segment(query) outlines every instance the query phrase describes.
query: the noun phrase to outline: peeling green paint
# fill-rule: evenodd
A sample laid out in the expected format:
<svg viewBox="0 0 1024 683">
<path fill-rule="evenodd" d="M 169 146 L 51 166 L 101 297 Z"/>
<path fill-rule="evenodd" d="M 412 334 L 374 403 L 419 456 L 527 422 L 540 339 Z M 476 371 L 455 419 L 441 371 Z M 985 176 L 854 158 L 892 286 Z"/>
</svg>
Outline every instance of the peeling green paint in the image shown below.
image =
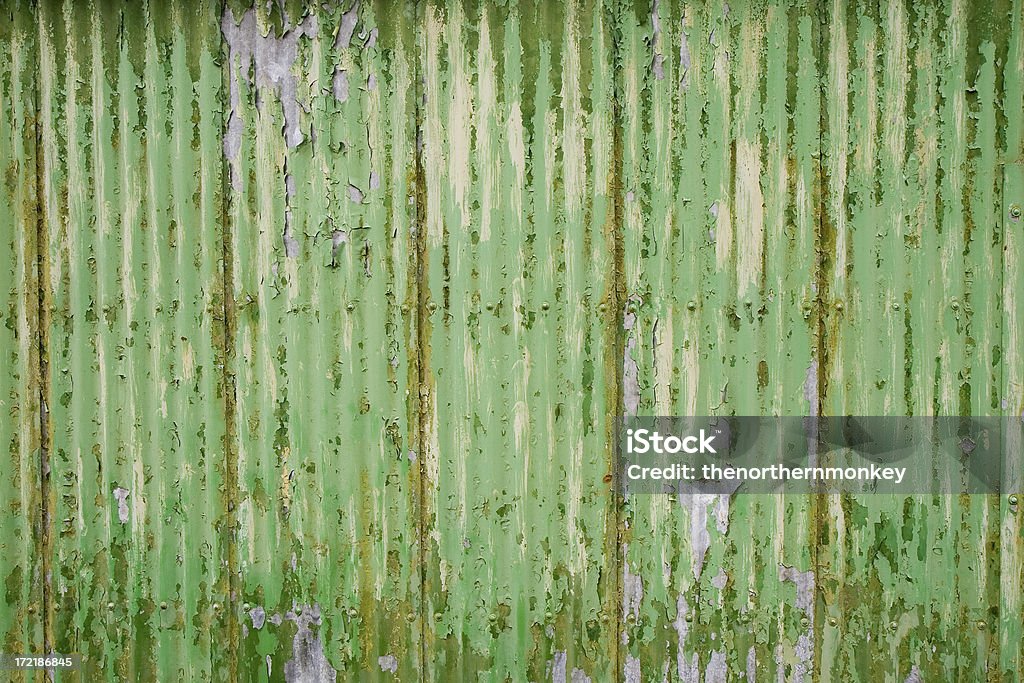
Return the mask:
<svg viewBox="0 0 1024 683">
<path fill-rule="evenodd" d="M 1021 588 L 1024 584 L 1024 505 L 1014 497 L 735 496 L 730 493 L 622 500 L 613 495 L 613 414 L 1022 414 L 1020 222 L 1010 210 L 1024 203 L 1024 12 L 1020 0 L 918 2 L 603 0 L 252 2 L 10 2 L 2 3 L 0 85 L 1 246 L 13 277 L 3 289 L 0 436 L 10 460 L 3 484 L 0 625 L 4 652 L 82 652 L 84 668 L 59 680 L 847 680 L 1017 680 L 1024 676 Z M 1018 433 L 1005 454 L 1007 472 L 1021 473 Z"/>
</svg>

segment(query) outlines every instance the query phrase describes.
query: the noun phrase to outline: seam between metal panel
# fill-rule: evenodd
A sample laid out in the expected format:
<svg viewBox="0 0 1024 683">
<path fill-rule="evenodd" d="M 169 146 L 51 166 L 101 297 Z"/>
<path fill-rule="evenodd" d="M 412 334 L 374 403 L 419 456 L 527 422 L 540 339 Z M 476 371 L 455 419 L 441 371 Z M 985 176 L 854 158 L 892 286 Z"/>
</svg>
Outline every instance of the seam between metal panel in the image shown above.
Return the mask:
<svg viewBox="0 0 1024 683">
<path fill-rule="evenodd" d="M 426 283 L 427 273 L 425 266 L 427 249 L 426 236 L 426 179 L 422 151 L 424 77 L 420 45 L 421 31 L 425 30 L 425 3 L 421 0 L 416 0 L 414 4 L 413 28 L 414 40 L 411 48 L 414 54 L 414 139 L 415 193 L 414 247 L 410 252 L 410 269 L 414 275 L 411 285 L 415 288 L 416 308 L 413 341 L 416 355 L 409 360 L 415 364 L 416 387 L 412 397 L 415 421 L 417 458 L 416 528 L 418 548 L 418 563 L 419 587 L 417 623 L 419 682 L 426 683 L 427 651 L 427 593 L 426 550 L 427 536 L 426 521 L 428 513 L 425 495 L 425 438 L 428 420 L 425 401 L 429 391 L 428 362 L 425 344 L 429 343 L 429 337 L 425 330 L 429 322 L 429 288 Z"/>
<path fill-rule="evenodd" d="M 239 650 L 238 633 L 239 629 L 237 612 L 240 598 L 240 578 L 238 574 L 238 541 L 236 513 L 238 496 L 236 429 L 237 385 L 234 366 L 235 356 L 236 310 L 234 298 L 233 226 L 229 209 L 231 187 L 230 164 L 225 155 L 221 154 L 220 191 L 221 257 L 222 348 L 218 350 L 221 355 L 224 417 L 223 472 L 223 504 L 221 526 L 221 551 L 226 550 L 227 558 L 221 557 L 221 566 L 227 570 L 226 582 L 221 586 L 226 593 L 226 617 L 228 661 L 227 679 L 233 683 L 238 680 Z M 233 65 L 223 32 L 217 30 L 221 70 L 221 95 L 228 94 Z M 222 105 L 219 114 L 222 140 L 227 133 L 227 119 Z M 225 3 L 215 1 L 216 16 L 221 17 L 225 10 Z"/>
<path fill-rule="evenodd" d="M 40 54 L 41 34 L 44 29 L 41 11 L 34 9 L 37 27 L 35 53 L 33 158 L 35 163 L 36 257 L 36 271 L 37 305 L 36 326 L 38 363 L 37 368 L 39 426 L 39 476 L 41 516 L 35 548 L 41 555 L 41 565 L 43 653 L 51 653 L 53 641 L 53 627 L 50 582 L 51 578 L 52 532 L 51 528 L 49 451 L 50 443 L 48 408 L 51 391 L 49 375 L 49 309 L 50 301 L 49 282 L 48 215 L 44 215 L 43 205 L 45 168 L 40 155 L 42 133 L 40 125 L 42 106 L 39 87 L 41 64 Z M 53 681 L 54 672 L 50 668 L 45 676 Z"/>
</svg>

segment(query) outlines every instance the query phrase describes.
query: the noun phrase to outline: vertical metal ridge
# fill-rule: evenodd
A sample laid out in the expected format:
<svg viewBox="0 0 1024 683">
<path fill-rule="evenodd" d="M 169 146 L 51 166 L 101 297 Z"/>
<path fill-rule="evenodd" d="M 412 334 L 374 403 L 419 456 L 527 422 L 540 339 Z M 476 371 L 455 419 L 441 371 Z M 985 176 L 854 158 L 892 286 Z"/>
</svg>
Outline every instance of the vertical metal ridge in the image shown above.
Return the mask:
<svg viewBox="0 0 1024 683">
<path fill-rule="evenodd" d="M 53 619 L 51 599 L 52 581 L 52 541 L 50 465 L 49 461 L 50 433 L 48 409 L 51 393 L 51 385 L 49 371 L 49 320 L 50 298 L 48 215 L 43 211 L 44 183 L 45 169 L 40 118 L 42 110 L 39 83 L 39 73 L 41 61 L 39 57 L 40 35 L 44 29 L 41 18 L 36 14 L 37 36 L 35 47 L 35 75 L 34 120 L 36 216 L 37 222 L 36 245 L 36 279 L 38 291 L 36 320 L 38 344 L 38 359 L 39 441 L 39 463 L 41 514 L 40 538 L 37 548 L 41 556 L 42 576 L 42 603 L 43 653 L 51 653 L 53 644 Z M 47 672 L 48 679 L 53 681 L 53 670 Z"/>
<path fill-rule="evenodd" d="M 218 350 L 221 355 L 221 387 L 224 394 L 224 409 L 225 429 L 223 439 L 224 490 L 222 495 L 221 544 L 226 551 L 227 579 L 224 588 L 228 604 L 226 609 L 228 662 L 227 680 L 232 683 L 238 680 L 239 628 L 238 612 L 241 606 L 240 571 L 238 562 L 237 509 L 238 494 L 237 429 L 236 421 L 237 399 L 237 385 L 235 371 L 236 304 L 234 297 L 234 265 L 233 232 L 235 227 L 230 217 L 229 197 L 232 190 L 230 163 L 225 153 L 220 153 L 221 164 L 219 202 L 222 235 L 221 248 L 222 346 Z M 231 55 L 222 31 L 218 31 L 219 39 L 219 53 L 222 63 L 221 95 L 228 98 L 233 67 Z M 222 139 L 228 134 L 228 120 L 223 105 L 220 111 L 220 128 Z M 226 0 L 213 3 L 219 18 L 227 9 Z"/>
<path fill-rule="evenodd" d="M 626 295 L 625 250 L 623 231 L 625 194 L 624 185 L 622 90 L 620 57 L 623 44 L 620 12 L 624 10 L 614 0 L 608 2 L 611 9 L 610 25 L 613 75 L 612 100 L 612 170 L 611 188 L 613 217 L 612 234 L 614 249 L 612 261 L 612 283 L 609 319 L 613 327 L 614 341 L 610 348 L 611 358 L 606 360 L 606 370 L 609 381 L 613 382 L 612 391 L 617 415 L 624 415 L 623 362 L 626 345 L 626 332 L 624 327 Z M 626 563 L 623 545 L 624 501 L 616 458 L 615 432 L 613 426 L 607 435 L 613 462 L 610 502 L 613 512 L 614 532 L 614 547 L 612 551 L 614 598 L 612 606 L 614 618 L 614 641 L 613 674 L 622 677 L 625 647 L 621 637 L 624 627 L 623 613 L 620 607 L 623 603 L 623 569 Z"/>
<path fill-rule="evenodd" d="M 423 108 L 425 93 L 421 46 L 427 0 L 415 0 L 414 7 L 415 40 L 410 48 L 414 56 L 415 176 L 415 247 L 410 254 L 412 261 L 410 268 L 414 276 L 409 282 L 415 287 L 416 301 L 415 330 L 415 390 L 412 401 L 416 422 L 417 473 L 418 483 L 416 502 L 416 518 L 419 567 L 419 600 L 417 622 L 419 626 L 419 681 L 425 683 L 427 679 L 427 632 L 428 626 L 427 605 L 427 516 L 429 511 L 426 501 L 425 477 L 426 461 L 425 454 L 428 425 L 427 400 L 430 391 L 429 372 L 429 295 L 427 256 L 426 203 L 427 199 L 426 174 L 423 161 Z"/>
</svg>

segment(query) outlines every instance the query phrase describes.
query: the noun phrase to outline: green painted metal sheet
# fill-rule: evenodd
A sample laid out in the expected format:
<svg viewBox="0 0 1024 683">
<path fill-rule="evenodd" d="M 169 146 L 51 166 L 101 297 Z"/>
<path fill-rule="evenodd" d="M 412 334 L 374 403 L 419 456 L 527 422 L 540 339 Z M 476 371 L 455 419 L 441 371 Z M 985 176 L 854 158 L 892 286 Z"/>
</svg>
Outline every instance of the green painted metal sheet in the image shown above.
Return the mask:
<svg viewBox="0 0 1024 683">
<path fill-rule="evenodd" d="M 46 272 L 49 440 L 50 541 L 47 545 L 50 648 L 58 653 L 80 653 L 86 658 L 73 680 L 204 680 L 227 677 L 232 653 L 221 645 L 229 639 L 225 615 L 230 608 L 228 592 L 224 440 L 222 234 L 220 28 L 209 7 L 190 3 L 97 5 L 48 3 L 38 9 L 40 194 L 46 240 Z"/>
<path fill-rule="evenodd" d="M 27 3 L 11 3 L 0 26 L 0 41 L 6 54 L 0 65 L 0 168 L 3 174 L 3 190 L 0 194 L 0 257 L 4 266 L 0 294 L 3 298 L 0 313 L 0 442 L 4 455 L 4 472 L 0 480 L 0 576 L 4 590 L 0 605 L 0 648 L 5 652 L 40 652 L 43 648 L 44 575 L 46 568 L 43 549 L 45 540 L 39 531 L 48 527 L 48 509 L 42 497 L 41 478 L 45 454 L 41 452 L 41 423 L 45 418 L 39 398 L 39 312 L 38 209 L 36 181 L 38 157 L 35 130 L 35 66 L 37 59 L 33 12 Z M 14 675 L 12 680 L 27 680 Z"/>
<path fill-rule="evenodd" d="M 2 487 L 0 632 L 3 652 L 82 653 L 83 668 L 57 680 L 509 680 L 513 681 L 1018 680 L 1024 677 L 1024 502 L 1013 496 L 691 495 L 623 499 L 614 494 L 614 415 L 1022 415 L 1020 284 L 1024 194 L 1024 16 L 1021 0 L 848 1 L 374 0 L 327 2 L 9 0 L 0 5 L 0 166 L 5 171 L 0 223 L 4 264 L 0 436 L 11 459 Z M 1020 485 L 1022 432 L 1008 438 L 1004 470 Z"/>
<path fill-rule="evenodd" d="M 615 672 L 615 516 L 611 497 L 610 416 L 615 413 L 615 227 L 611 28 L 602 2 L 522 2 L 499 8 L 461 2 L 425 6 L 420 44 L 424 95 L 422 119 L 424 210 L 421 307 L 425 308 L 420 343 L 423 347 L 424 547 L 425 674 L 428 680 L 540 680 L 548 676 L 609 680 Z"/>
</svg>

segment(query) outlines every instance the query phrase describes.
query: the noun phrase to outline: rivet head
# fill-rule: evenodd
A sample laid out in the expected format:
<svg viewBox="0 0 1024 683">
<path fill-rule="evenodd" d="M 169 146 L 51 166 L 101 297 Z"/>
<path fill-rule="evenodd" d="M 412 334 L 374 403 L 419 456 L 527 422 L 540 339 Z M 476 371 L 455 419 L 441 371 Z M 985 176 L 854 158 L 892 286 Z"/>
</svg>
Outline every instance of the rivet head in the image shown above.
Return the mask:
<svg viewBox="0 0 1024 683">
<path fill-rule="evenodd" d="M 354 305 L 350 303 L 346 306 L 346 310 L 350 312 L 354 310 Z"/>
<path fill-rule="evenodd" d="M 436 612 L 434 615 L 434 620 L 438 622 L 442 621 L 444 615 L 440 612 Z"/>
<path fill-rule="evenodd" d="M 492 311 L 494 307 L 493 304 L 489 303 L 488 302 L 485 306 L 485 309 L 488 311 Z"/>
<path fill-rule="evenodd" d="M 1020 205 L 1015 204 L 1010 206 L 1009 213 L 1011 218 L 1015 221 L 1019 221 L 1022 216 L 1022 209 Z"/>
<path fill-rule="evenodd" d="M 896 621 L 892 621 L 889 626 L 890 630 L 895 631 L 897 630 L 898 626 L 897 622 Z"/>
<path fill-rule="evenodd" d="M 164 601 L 163 600 L 160 604 L 160 609 L 162 610 L 166 610 L 168 607 L 167 603 Z"/>
<path fill-rule="evenodd" d="M 601 312 L 605 312 L 607 308 L 606 304 L 602 303 L 598 306 L 598 310 Z"/>
<path fill-rule="evenodd" d="M 980 630 L 984 630 L 988 627 L 987 626 L 986 622 L 982 620 L 979 620 L 976 625 L 979 631 Z"/>
<path fill-rule="evenodd" d="M 548 302 L 543 302 L 541 306 L 542 310 L 549 310 L 550 306 Z"/>
<path fill-rule="evenodd" d="M 830 617 L 828 620 L 829 625 L 834 627 L 838 625 L 838 619 L 835 617 Z"/>
<path fill-rule="evenodd" d="M 251 608 L 250 604 L 246 602 L 245 604 L 244 602 L 242 607 L 244 612 L 249 612 Z"/>
<path fill-rule="evenodd" d="M 694 617 L 693 618 L 693 614 L 688 612 L 685 616 L 685 621 L 688 622 L 692 622 Z"/>
<path fill-rule="evenodd" d="M 1012 506 L 1017 506 L 1019 501 L 1019 499 L 1017 495 L 1011 495 L 1008 500 L 1009 504 Z"/>
<path fill-rule="evenodd" d="M 554 617 L 553 613 L 549 611 L 545 612 L 545 619 L 548 621 L 552 621 Z"/>
<path fill-rule="evenodd" d="M 897 302 L 893 302 L 892 307 L 893 311 L 898 311 L 901 309 L 901 305 Z"/>
<path fill-rule="evenodd" d="M 687 302 L 686 306 L 688 310 L 693 311 L 696 309 L 696 302 L 692 300 L 691 300 Z"/>
<path fill-rule="evenodd" d="M 839 301 L 835 303 L 835 310 L 840 311 L 844 310 L 844 305 L 842 301 Z"/>
<path fill-rule="evenodd" d="M 113 610 L 115 605 L 114 604 L 113 602 L 108 602 L 107 605 L 107 609 L 109 610 Z"/>
</svg>

